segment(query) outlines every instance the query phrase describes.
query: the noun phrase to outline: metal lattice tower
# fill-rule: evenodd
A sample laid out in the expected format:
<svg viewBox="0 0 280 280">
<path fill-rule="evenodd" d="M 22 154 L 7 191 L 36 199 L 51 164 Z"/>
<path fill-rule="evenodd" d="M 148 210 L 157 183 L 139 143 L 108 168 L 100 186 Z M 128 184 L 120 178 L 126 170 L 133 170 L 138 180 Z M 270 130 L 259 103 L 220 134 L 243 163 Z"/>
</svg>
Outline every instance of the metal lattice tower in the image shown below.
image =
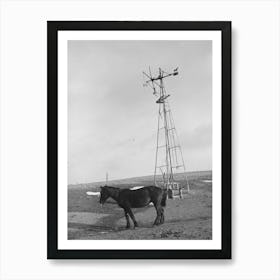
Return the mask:
<svg viewBox="0 0 280 280">
<path fill-rule="evenodd" d="M 166 78 L 178 75 L 178 67 L 172 73 L 168 73 L 159 68 L 159 72 L 158 76 L 153 76 L 149 68 L 149 74 L 142 72 L 148 79 L 144 85 L 151 87 L 155 96 L 157 97 L 156 103 L 158 104 L 158 123 L 157 132 L 156 153 L 154 175 L 154 181 L 155 185 L 162 185 L 172 192 L 171 197 L 173 197 L 173 190 L 178 189 L 180 197 L 182 197 L 182 186 L 177 182 L 175 177 L 176 173 L 184 173 L 185 185 L 189 193 L 189 183 L 186 174 L 186 170 L 181 147 L 179 141 L 178 135 L 174 123 L 174 121 L 168 99 L 170 96 L 166 91 L 163 81 Z M 160 174 L 161 181 L 158 179 Z"/>
</svg>

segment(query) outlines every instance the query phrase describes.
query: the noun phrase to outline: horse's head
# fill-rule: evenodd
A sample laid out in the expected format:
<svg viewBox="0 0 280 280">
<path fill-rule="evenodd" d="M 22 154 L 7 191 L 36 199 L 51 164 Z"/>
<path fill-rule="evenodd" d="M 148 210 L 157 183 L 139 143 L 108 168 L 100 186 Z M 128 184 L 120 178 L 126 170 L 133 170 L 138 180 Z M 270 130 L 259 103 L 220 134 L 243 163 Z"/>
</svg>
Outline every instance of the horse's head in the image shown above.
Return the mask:
<svg viewBox="0 0 280 280">
<path fill-rule="evenodd" d="M 101 186 L 100 189 L 101 187 L 100 194 L 100 202 L 99 200 L 100 204 L 101 204 L 103 205 L 109 197 L 110 195 L 108 189 L 107 190 L 106 186 Z"/>
</svg>

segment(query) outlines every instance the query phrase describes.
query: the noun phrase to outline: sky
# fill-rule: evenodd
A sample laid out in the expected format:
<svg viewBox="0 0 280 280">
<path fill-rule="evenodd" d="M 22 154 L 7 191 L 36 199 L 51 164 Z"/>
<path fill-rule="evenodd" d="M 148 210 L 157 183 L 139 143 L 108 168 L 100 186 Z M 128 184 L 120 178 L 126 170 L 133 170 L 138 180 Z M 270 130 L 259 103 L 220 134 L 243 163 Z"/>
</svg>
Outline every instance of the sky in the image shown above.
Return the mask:
<svg viewBox="0 0 280 280">
<path fill-rule="evenodd" d="M 199 41 L 68 41 L 68 184 L 84 183 L 104 181 L 107 171 L 110 179 L 119 179 L 139 176 L 152 175 L 154 171 L 156 144 L 158 105 L 151 89 L 143 86 L 145 80 L 142 71 L 148 72 L 149 66 L 156 77 L 159 67 L 167 72 L 171 72 L 178 67 L 179 75 L 165 79 L 165 88 L 170 95 L 169 101 L 180 142 L 187 171 L 212 170 L 212 42 L 207 40 Z"/>
</svg>

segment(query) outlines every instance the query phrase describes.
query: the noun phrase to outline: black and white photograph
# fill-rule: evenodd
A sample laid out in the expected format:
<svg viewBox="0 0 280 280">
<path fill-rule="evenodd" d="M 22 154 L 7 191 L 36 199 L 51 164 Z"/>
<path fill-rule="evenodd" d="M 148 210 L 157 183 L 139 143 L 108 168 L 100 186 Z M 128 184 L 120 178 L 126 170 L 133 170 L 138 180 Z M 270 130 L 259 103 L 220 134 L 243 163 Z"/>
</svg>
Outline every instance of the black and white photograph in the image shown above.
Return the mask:
<svg viewBox="0 0 280 280">
<path fill-rule="evenodd" d="M 212 41 L 74 41 L 68 41 L 68 239 L 212 239 Z"/>
<path fill-rule="evenodd" d="M 125 31 L 121 30 L 95 31 L 60 31 L 58 36 L 58 249 L 93 249 L 104 250 L 141 249 L 150 250 L 169 249 L 222 250 L 222 224 L 221 137 L 222 111 L 221 64 L 222 60 L 221 31 Z"/>
</svg>

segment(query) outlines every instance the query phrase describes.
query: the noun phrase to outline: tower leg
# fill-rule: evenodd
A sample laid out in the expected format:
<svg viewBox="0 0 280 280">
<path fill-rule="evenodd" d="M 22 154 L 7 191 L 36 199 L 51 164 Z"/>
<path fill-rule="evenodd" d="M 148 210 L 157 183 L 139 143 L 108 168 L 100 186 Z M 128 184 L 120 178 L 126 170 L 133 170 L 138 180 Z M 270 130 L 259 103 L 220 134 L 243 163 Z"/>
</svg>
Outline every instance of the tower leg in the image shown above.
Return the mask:
<svg viewBox="0 0 280 280">
<path fill-rule="evenodd" d="M 179 195 L 180 199 L 183 199 L 183 191 L 181 187 L 179 189 Z"/>
</svg>

